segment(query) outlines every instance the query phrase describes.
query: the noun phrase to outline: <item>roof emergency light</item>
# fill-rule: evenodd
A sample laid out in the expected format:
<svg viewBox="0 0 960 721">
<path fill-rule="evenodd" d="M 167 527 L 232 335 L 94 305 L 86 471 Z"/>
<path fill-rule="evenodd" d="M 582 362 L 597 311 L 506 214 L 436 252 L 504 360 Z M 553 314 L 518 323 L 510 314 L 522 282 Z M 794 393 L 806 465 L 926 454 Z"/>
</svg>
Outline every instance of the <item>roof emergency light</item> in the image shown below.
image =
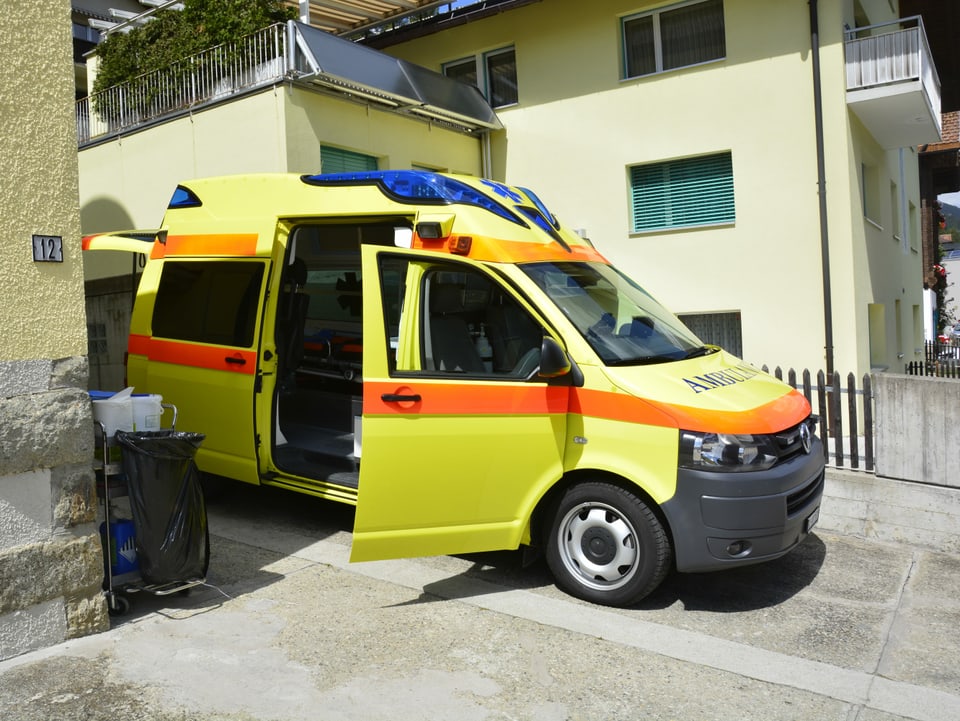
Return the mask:
<svg viewBox="0 0 960 721">
<path fill-rule="evenodd" d="M 401 203 L 432 204 L 461 204 L 479 207 L 509 221 L 525 227 L 530 227 L 520 216 L 497 201 L 458 179 L 428 171 L 406 170 L 386 170 L 361 172 L 302 175 L 303 182 L 314 185 L 377 185 L 385 195 Z"/>
</svg>

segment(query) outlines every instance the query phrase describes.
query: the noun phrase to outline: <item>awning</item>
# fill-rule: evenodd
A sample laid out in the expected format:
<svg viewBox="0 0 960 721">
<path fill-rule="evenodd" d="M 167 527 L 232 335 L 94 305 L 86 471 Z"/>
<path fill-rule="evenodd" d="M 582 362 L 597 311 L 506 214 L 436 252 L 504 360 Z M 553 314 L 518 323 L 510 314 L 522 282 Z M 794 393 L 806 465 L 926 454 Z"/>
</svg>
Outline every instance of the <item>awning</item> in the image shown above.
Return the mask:
<svg viewBox="0 0 960 721">
<path fill-rule="evenodd" d="M 301 21 L 331 33 L 339 35 L 379 25 L 386 21 L 402 18 L 450 5 L 450 0 L 287 0 L 286 4 L 297 8 Z"/>
</svg>

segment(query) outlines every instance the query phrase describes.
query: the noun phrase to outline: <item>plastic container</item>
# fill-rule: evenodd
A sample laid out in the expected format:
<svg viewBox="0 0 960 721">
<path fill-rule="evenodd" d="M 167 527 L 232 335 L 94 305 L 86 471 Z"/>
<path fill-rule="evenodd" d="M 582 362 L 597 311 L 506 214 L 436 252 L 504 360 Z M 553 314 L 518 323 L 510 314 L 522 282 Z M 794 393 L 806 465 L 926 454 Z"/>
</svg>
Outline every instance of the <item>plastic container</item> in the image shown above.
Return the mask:
<svg viewBox="0 0 960 721">
<path fill-rule="evenodd" d="M 136 536 L 134 520 L 119 519 L 109 523 L 109 544 L 103 543 L 104 548 L 109 548 L 109 559 L 105 558 L 105 564 L 109 562 L 111 574 L 117 576 L 139 570 L 136 546 Z M 107 534 L 107 523 L 101 523 L 100 528 L 101 537 L 105 539 Z"/>
<path fill-rule="evenodd" d="M 131 398 L 132 404 L 132 431 L 155 431 L 161 429 L 161 416 L 163 412 L 161 395 L 153 394 L 133 394 Z"/>
<path fill-rule="evenodd" d="M 92 404 L 94 420 L 98 421 L 103 425 L 106 436 L 112 438 L 117 430 L 132 431 L 134 426 L 133 407 L 131 396 L 133 388 L 129 387 L 106 398 L 97 398 L 93 396 Z"/>
</svg>

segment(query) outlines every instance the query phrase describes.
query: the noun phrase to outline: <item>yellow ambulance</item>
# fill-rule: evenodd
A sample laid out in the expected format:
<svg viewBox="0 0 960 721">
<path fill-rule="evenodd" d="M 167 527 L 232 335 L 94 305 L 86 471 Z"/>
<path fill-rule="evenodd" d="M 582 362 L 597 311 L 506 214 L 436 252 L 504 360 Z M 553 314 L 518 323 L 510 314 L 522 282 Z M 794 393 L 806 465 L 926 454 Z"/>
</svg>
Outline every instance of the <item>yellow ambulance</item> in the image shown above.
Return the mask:
<svg viewBox="0 0 960 721">
<path fill-rule="evenodd" d="M 818 519 L 824 481 L 824 458 L 809 404 L 799 392 L 716 347 L 704 344 L 639 285 L 618 271 L 589 243 L 561 224 L 532 191 L 478 178 L 399 170 L 325 175 L 263 174 L 193 180 L 176 187 L 159 230 L 95 235 L 84 238 L 84 249 L 132 250 L 148 257 L 138 288 L 129 336 L 128 381 L 138 392 L 159 394 L 179 408 L 179 427 L 207 434 L 195 460 L 202 472 L 249 483 L 281 487 L 356 506 L 351 561 L 525 548 L 542 549 L 559 588 L 602 605 L 630 605 L 652 592 L 669 571 L 707 571 L 778 558 L 803 541 Z"/>
</svg>

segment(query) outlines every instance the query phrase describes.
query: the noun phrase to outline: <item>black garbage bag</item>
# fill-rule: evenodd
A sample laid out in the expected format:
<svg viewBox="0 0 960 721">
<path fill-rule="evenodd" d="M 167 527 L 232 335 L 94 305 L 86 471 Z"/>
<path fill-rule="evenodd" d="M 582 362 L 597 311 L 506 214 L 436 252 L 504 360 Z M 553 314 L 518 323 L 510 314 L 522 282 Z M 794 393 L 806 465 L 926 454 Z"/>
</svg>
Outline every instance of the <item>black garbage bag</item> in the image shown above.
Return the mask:
<svg viewBox="0 0 960 721">
<path fill-rule="evenodd" d="M 136 535 L 137 557 L 142 578 L 147 585 L 162 585 L 205 578 L 209 562 L 209 537 L 204 499 L 194 458 L 205 434 L 162 430 L 147 432 L 117 431 L 115 438 L 122 448 L 122 466 L 128 478 L 129 497 Z"/>
</svg>

